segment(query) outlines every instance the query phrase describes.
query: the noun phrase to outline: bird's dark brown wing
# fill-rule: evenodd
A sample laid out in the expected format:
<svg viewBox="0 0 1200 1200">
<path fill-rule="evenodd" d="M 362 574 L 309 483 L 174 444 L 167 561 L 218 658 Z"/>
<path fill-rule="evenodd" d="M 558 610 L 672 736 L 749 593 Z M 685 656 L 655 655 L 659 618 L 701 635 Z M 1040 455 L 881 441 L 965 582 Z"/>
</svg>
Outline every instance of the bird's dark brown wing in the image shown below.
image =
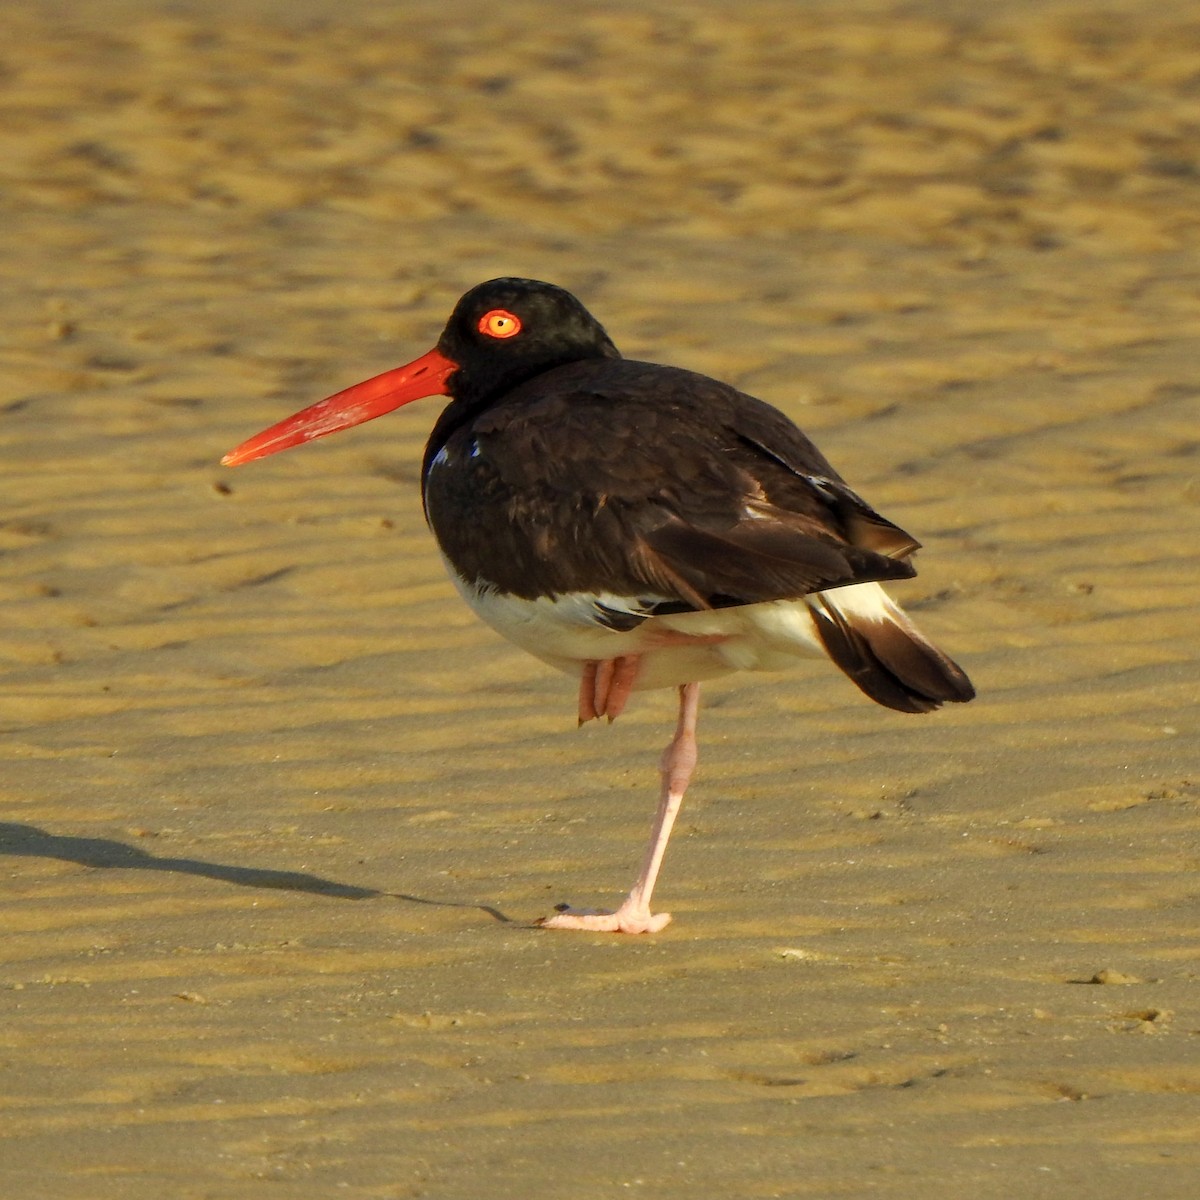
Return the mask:
<svg viewBox="0 0 1200 1200">
<path fill-rule="evenodd" d="M 777 410 L 716 380 L 673 368 L 612 359 L 577 363 L 546 372 L 472 418 L 448 408 L 431 439 L 426 480 L 427 511 L 447 555 L 463 578 L 527 598 L 570 592 L 603 592 L 681 608 L 712 608 L 789 598 L 852 583 L 910 577 L 915 571 L 905 559 L 918 543 L 855 496 L 805 435 Z"/>
</svg>

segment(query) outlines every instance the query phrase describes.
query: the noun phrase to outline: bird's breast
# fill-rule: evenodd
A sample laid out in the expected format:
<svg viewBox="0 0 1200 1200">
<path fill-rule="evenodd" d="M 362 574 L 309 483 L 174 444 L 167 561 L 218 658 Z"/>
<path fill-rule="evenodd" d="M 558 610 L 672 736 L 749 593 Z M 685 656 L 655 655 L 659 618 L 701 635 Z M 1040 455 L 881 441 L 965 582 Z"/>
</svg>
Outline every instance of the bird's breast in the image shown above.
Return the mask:
<svg viewBox="0 0 1200 1200">
<path fill-rule="evenodd" d="M 536 463 L 524 462 L 519 473 L 511 469 L 494 435 L 466 433 L 447 441 L 432 457 L 425 478 L 424 500 L 427 520 L 451 569 L 469 587 L 533 600 L 543 596 L 576 592 L 636 592 L 639 586 L 628 563 L 630 545 L 605 509 L 605 499 L 583 487 L 573 490 L 554 486 L 539 474 Z"/>
</svg>

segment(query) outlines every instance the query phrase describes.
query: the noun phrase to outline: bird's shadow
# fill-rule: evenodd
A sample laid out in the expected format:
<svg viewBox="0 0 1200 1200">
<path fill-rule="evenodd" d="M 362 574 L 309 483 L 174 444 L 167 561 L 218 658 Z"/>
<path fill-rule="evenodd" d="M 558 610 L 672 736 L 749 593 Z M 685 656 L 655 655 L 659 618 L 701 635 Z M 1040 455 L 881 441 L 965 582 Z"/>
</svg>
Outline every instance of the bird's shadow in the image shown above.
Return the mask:
<svg viewBox="0 0 1200 1200">
<path fill-rule="evenodd" d="M 190 858 L 157 856 L 139 848 L 111 839 L 57 835 L 28 824 L 0 822 L 0 855 L 47 858 L 70 862 L 91 868 L 166 871 L 203 877 L 239 886 L 302 892 L 339 899 L 356 900 L 390 897 L 414 903 L 439 907 L 475 908 L 504 924 L 512 920 L 493 906 L 461 901 L 442 901 L 409 894 L 389 892 L 342 883 L 304 872 L 273 870 L 216 863 Z"/>
</svg>

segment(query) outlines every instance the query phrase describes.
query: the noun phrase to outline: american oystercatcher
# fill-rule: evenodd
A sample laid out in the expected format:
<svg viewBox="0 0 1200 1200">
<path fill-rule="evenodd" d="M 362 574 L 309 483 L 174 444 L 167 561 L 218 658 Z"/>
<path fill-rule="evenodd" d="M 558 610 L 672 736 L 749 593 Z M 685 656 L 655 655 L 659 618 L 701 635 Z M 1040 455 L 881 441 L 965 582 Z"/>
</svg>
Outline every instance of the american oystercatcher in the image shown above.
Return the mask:
<svg viewBox="0 0 1200 1200">
<path fill-rule="evenodd" d="M 633 690 L 678 687 L 679 724 L 661 759 L 661 796 L 649 846 L 633 889 L 615 912 L 560 908 L 542 927 L 637 933 L 661 930 L 671 915 L 650 911 L 650 899 L 672 826 L 698 756 L 695 733 L 701 681 L 738 670 L 777 670 L 812 652 L 827 655 L 871 700 L 903 712 L 925 712 L 975 695 L 965 672 L 926 639 L 880 585 L 912 576 L 917 540 L 878 514 L 851 490 L 806 436 L 778 410 L 723 383 L 686 370 L 623 359 L 599 323 L 570 292 L 544 282 L 505 277 L 477 285 L 459 300 L 435 348 L 412 362 L 331 396 L 249 439 L 221 461 L 238 465 L 375 418 L 424 396 L 450 396 L 427 443 L 422 470 L 424 510 L 459 593 L 482 619 L 518 646 L 580 680 L 578 722 L 619 716 Z"/>
</svg>

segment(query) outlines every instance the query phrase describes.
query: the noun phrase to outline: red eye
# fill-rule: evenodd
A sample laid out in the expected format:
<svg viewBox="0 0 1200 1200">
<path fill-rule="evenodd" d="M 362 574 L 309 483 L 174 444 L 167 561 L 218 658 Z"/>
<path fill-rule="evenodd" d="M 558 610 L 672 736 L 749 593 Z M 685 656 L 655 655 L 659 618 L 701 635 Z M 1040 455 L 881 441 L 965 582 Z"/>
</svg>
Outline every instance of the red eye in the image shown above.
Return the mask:
<svg viewBox="0 0 1200 1200">
<path fill-rule="evenodd" d="M 488 312 L 480 318 L 477 327 L 480 333 L 496 339 L 506 339 L 514 336 L 521 332 L 522 326 L 520 318 L 507 310 L 497 309 Z"/>
</svg>

